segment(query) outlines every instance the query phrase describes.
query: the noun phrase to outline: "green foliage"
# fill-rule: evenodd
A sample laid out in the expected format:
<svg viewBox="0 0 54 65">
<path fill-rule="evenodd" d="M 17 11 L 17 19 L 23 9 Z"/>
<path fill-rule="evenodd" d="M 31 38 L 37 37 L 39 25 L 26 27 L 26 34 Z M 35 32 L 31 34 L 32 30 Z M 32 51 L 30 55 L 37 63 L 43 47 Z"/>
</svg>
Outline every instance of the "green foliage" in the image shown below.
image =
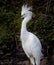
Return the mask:
<svg viewBox="0 0 54 65">
<path fill-rule="evenodd" d="M 53 14 L 53 2 L 52 1 L 48 2 L 47 0 L 46 3 L 45 3 L 41 5 L 41 3 L 42 3 L 45 1 L 41 2 L 37 1 L 33 0 L 35 1 L 31 0 L 31 3 L 35 4 L 33 5 L 33 8 L 34 6 L 33 11 L 36 15 L 35 19 L 34 19 L 27 24 L 28 29 L 29 29 L 34 32 L 34 33 L 38 35 L 38 36 L 42 41 L 45 40 L 49 40 L 47 41 L 52 40 L 54 40 L 54 39 L 53 35 L 54 37 L 53 33 L 54 34 L 53 30 L 54 26 L 53 27 L 54 22 L 54 18 L 52 12 Z M 12 38 L 13 34 L 14 36 L 14 31 L 16 31 L 16 33 L 20 33 L 21 25 L 21 21 L 23 20 L 20 19 L 21 5 L 25 2 L 26 4 L 26 1 L 25 0 L 21 1 L 15 0 L 17 1 L 11 0 L 13 1 L 1 0 L 0 1 L 0 6 L 1 4 L 0 11 L 0 43 L 2 40 L 3 39 L 9 38 L 7 39 Z M 43 9 L 46 9 L 45 12 Z M 36 4 L 33 3 L 38 2 Z M 49 3 L 47 4 L 46 5 L 47 2 Z M 40 8 L 42 9 L 42 10 L 41 11 Z M 40 12 L 39 14 L 39 9 L 40 11 Z M 40 7 L 39 5 L 40 3 Z M 41 6 L 43 5 L 43 7 Z M 28 4 L 28 1 L 27 2 Z"/>
<path fill-rule="evenodd" d="M 49 0 L 51 1 L 47 0 L 48 1 L 45 0 L 41 1 L 43 0 L 18 0 L 20 1 L 16 0 L 0 0 L 0 50 L 2 47 L 3 51 L 5 47 L 5 51 L 6 50 L 12 52 L 13 47 L 16 48 L 16 44 L 17 42 L 19 46 L 20 44 L 20 36 L 21 24 L 23 19 L 20 18 L 21 14 L 21 8 L 22 4 L 28 3 L 26 4 L 34 6 L 33 7 L 33 12 L 35 15 L 35 16 L 27 25 L 28 30 L 36 35 L 37 35 L 37 37 L 42 41 L 40 42 L 46 43 L 49 48 L 49 44 L 52 44 L 53 45 L 52 41 L 54 40 L 54 14 L 53 16 L 54 12 L 53 10 L 54 10 L 53 0 Z M 0 53 L 1 59 L 2 57 Z M 9 46 L 10 44 L 10 48 Z M 10 50 L 11 48 L 11 51 Z"/>
</svg>

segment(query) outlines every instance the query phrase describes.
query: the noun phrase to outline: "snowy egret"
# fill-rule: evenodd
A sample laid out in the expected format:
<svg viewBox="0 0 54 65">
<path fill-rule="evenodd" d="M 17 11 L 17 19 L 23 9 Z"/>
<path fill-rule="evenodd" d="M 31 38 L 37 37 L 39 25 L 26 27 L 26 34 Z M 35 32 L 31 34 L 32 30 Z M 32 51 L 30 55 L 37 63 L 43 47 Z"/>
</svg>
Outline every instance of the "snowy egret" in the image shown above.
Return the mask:
<svg viewBox="0 0 54 65">
<path fill-rule="evenodd" d="M 36 65 L 34 64 L 39 65 L 40 65 L 40 61 L 42 57 L 42 51 L 41 53 L 42 47 L 40 41 L 37 37 L 38 36 L 36 36 L 30 32 L 28 30 L 27 32 L 26 24 L 27 24 L 30 19 L 31 21 L 32 15 L 33 13 L 29 10 L 33 9 L 31 7 L 27 7 L 27 5 L 23 5 L 22 8 L 21 14 L 22 18 L 24 18 L 22 22 L 21 33 L 20 38 L 22 43 L 22 47 L 25 53 L 30 60 L 33 65 Z"/>
</svg>

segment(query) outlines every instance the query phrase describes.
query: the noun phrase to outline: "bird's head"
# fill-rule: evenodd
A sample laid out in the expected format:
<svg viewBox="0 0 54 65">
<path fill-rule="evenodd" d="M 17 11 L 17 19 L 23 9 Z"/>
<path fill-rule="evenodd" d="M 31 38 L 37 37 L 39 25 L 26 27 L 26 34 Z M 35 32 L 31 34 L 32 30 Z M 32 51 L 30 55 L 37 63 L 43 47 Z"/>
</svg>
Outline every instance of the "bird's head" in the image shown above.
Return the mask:
<svg viewBox="0 0 54 65">
<path fill-rule="evenodd" d="M 28 7 L 27 5 L 24 5 L 22 6 L 21 17 L 24 18 L 29 16 L 32 17 L 32 12 L 31 11 L 32 7 Z"/>
</svg>

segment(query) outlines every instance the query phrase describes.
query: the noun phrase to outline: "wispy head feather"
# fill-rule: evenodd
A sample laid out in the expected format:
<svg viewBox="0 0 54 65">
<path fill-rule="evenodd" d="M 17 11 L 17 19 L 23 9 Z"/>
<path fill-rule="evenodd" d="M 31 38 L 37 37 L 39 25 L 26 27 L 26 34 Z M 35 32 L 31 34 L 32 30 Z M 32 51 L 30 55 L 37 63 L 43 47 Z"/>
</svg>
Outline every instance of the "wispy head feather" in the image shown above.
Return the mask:
<svg viewBox="0 0 54 65">
<path fill-rule="evenodd" d="M 32 13 L 33 15 L 32 11 L 31 13 L 32 7 L 28 7 L 27 5 L 23 5 L 22 7 L 21 16 L 24 17 L 28 16 L 32 17 Z"/>
<path fill-rule="evenodd" d="M 23 5 L 22 8 L 21 14 L 31 13 L 32 7 L 28 7 L 27 5 Z"/>
<path fill-rule="evenodd" d="M 28 11 L 32 10 L 32 7 L 28 7 L 27 5 L 23 5 L 22 7 L 22 11 Z"/>
</svg>

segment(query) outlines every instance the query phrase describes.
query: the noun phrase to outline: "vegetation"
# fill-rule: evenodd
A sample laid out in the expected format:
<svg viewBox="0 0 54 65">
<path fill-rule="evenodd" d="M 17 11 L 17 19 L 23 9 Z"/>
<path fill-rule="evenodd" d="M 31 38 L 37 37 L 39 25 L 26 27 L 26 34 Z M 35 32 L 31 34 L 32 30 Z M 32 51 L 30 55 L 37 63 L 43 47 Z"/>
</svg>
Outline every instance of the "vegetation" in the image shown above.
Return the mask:
<svg viewBox="0 0 54 65">
<path fill-rule="evenodd" d="M 19 49 L 20 51 L 19 46 L 21 48 L 20 36 L 20 32 L 22 19 L 20 19 L 20 17 L 21 13 L 20 15 L 22 5 L 24 4 L 28 4 L 28 6 L 31 6 L 32 4 L 34 16 L 32 20 L 31 19 L 31 23 L 30 21 L 27 26 L 28 30 L 32 32 L 33 33 L 38 36 L 42 43 L 44 49 L 48 50 L 48 56 L 52 56 L 54 53 L 54 42 L 53 44 L 54 38 L 54 9 L 53 0 L 18 0 L 20 1 L 16 0 L 0 0 L 0 58 L 3 59 L 8 57 L 8 58 L 13 55 L 15 55 L 13 57 L 17 55 L 13 53 L 15 53 L 16 52 L 17 53 Z M 47 49 L 45 47 L 46 45 Z M 44 53 L 46 53 L 45 51 Z M 17 49 L 17 52 L 16 51 Z"/>
</svg>

